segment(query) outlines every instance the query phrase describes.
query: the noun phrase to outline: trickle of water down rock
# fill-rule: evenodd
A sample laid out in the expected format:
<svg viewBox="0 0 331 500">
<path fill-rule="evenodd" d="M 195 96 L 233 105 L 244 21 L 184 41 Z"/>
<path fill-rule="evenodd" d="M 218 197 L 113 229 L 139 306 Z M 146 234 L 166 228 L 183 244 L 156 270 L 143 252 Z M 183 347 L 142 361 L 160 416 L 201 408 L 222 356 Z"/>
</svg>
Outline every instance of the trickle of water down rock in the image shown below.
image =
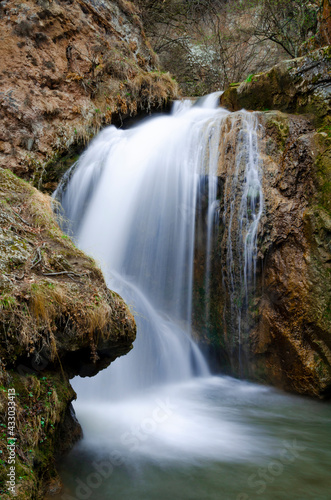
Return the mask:
<svg viewBox="0 0 331 500">
<path fill-rule="evenodd" d="M 242 373 L 242 346 L 245 342 L 246 337 L 242 338 L 242 334 L 248 331 L 248 318 L 247 313 L 250 301 L 254 300 L 254 295 L 258 246 L 257 245 L 257 238 L 259 223 L 263 210 L 263 194 L 261 178 L 262 166 L 258 146 L 258 121 L 256 115 L 241 111 L 241 129 L 238 133 L 234 168 L 229 173 L 225 182 L 223 223 L 226 231 L 226 264 L 227 288 L 230 300 L 231 322 L 238 333 L 238 351 L 239 373 Z"/>
</svg>

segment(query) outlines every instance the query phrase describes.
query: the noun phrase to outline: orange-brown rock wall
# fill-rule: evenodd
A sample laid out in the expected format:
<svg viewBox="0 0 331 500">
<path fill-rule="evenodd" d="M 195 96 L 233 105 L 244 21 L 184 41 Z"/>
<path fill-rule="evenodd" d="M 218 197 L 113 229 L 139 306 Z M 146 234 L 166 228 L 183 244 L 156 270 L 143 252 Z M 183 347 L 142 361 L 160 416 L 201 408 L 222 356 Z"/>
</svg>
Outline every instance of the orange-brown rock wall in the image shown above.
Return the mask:
<svg viewBox="0 0 331 500">
<path fill-rule="evenodd" d="M 133 3 L 122 0 L 114 1 L 66 0 L 28 0 L 24 3 L 13 0 L 9 0 L 0 4 L 0 167 L 9 168 L 21 177 L 33 180 L 35 185 L 52 191 L 58 179 L 68 167 L 68 157 L 74 157 L 102 126 L 115 122 L 120 124 L 125 117 L 134 116 L 140 110 L 148 111 L 152 108 L 162 105 L 177 92 L 176 86 L 170 76 L 157 71 L 157 58 L 151 49 L 145 37 L 137 10 Z"/>
</svg>

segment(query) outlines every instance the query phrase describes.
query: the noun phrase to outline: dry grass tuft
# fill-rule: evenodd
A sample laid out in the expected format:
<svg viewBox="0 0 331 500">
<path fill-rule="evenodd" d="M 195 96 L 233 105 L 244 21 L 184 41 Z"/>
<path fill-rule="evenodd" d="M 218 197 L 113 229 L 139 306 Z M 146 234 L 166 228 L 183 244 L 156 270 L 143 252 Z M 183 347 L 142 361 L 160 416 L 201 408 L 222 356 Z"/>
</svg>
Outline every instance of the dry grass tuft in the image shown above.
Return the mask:
<svg viewBox="0 0 331 500">
<path fill-rule="evenodd" d="M 128 84 L 133 94 L 134 98 L 140 102 L 140 108 L 149 110 L 153 107 L 160 107 L 164 105 L 169 98 L 177 98 L 179 94 L 178 86 L 176 81 L 172 79 L 169 73 L 162 73 L 155 71 L 156 72 L 145 73 L 141 73 L 128 82 Z"/>
<path fill-rule="evenodd" d="M 110 306 L 106 303 L 102 302 L 101 304 L 96 306 L 89 310 L 89 313 L 87 319 L 87 328 L 90 334 L 94 332 L 100 332 L 104 338 L 105 337 L 109 328 L 109 324 L 111 323 L 111 313 L 112 311 Z"/>
<path fill-rule="evenodd" d="M 63 307 L 68 297 L 61 285 L 48 282 L 40 282 L 31 285 L 31 300 L 30 309 L 36 319 L 40 319 L 49 323 L 51 323 L 55 317 Z"/>
<path fill-rule="evenodd" d="M 116 0 L 119 7 L 124 13 L 130 16 L 132 16 L 136 14 L 139 14 L 139 10 L 137 6 L 132 2 L 127 0 Z"/>
</svg>

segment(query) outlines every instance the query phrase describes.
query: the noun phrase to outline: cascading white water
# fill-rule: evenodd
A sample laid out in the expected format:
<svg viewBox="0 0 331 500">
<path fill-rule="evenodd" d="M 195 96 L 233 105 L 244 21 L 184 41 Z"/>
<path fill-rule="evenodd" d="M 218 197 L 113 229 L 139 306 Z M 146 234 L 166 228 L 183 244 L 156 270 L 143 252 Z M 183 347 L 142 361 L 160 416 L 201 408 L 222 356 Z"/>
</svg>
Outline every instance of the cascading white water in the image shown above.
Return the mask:
<svg viewBox="0 0 331 500">
<path fill-rule="evenodd" d="M 246 146 L 244 150 L 246 157 L 245 181 L 243 187 L 242 197 L 240 207 L 240 232 L 242 236 L 244 244 L 243 278 L 246 297 L 246 301 L 248 297 L 248 288 L 249 282 L 254 280 L 256 275 L 257 247 L 257 234 L 259 223 L 263 210 L 263 192 L 261 178 L 260 158 L 258 146 L 257 132 L 258 124 L 255 114 L 247 114 L 246 119 L 247 128 L 246 137 Z"/>
<path fill-rule="evenodd" d="M 238 291 L 247 303 L 256 262 L 258 224 L 263 210 L 263 198 L 257 142 L 257 126 L 255 116 L 243 111 L 231 116 L 225 110 L 215 109 L 217 94 L 195 105 L 189 102 L 176 105 L 176 115 L 151 120 L 130 131 L 118 131 L 113 126 L 103 131 L 64 180 L 58 191 L 67 215 L 72 221 L 68 229 L 78 236 L 78 244 L 99 260 L 110 288 L 117 289 L 134 309 L 138 327 L 138 337 L 133 350 L 94 378 L 74 381 L 78 396 L 76 410 L 84 431 L 84 438 L 62 463 L 62 477 L 65 488 L 56 500 L 156 500 L 205 500 L 262 498 L 266 500 L 284 500 L 291 491 L 291 498 L 329 498 L 330 426 L 330 407 L 228 377 L 211 377 L 199 350 L 191 338 L 192 283 L 196 212 L 204 219 L 205 290 L 208 299 L 210 266 L 214 235 L 213 224 L 218 215 L 217 185 L 218 141 L 220 134 L 228 141 L 227 131 L 240 123 L 240 132 L 236 129 L 235 165 L 227 165 L 224 193 L 224 225 L 228 271 L 226 278 L 234 311 L 242 319 L 242 309 L 234 304 Z M 208 207 L 203 198 L 208 192 Z"/>
<path fill-rule="evenodd" d="M 207 262 L 210 251 L 214 216 L 216 207 L 218 149 L 221 123 L 229 114 L 226 110 L 216 107 L 220 92 L 194 105 L 190 102 L 175 106 L 173 115 L 154 118 L 130 130 L 120 130 L 110 126 L 98 136 L 80 160 L 70 181 L 61 196 L 61 202 L 78 238 L 79 246 L 93 256 L 100 262 L 109 287 L 119 292 L 134 309 L 138 328 L 137 339 L 131 353 L 113 363 L 109 370 L 99 376 L 98 389 L 101 397 L 122 397 L 154 384 L 185 380 L 197 375 L 206 375 L 210 372 L 201 353 L 191 337 L 192 291 L 196 209 L 199 201 L 201 178 L 208 179 L 209 203 L 207 222 Z M 209 268 L 207 264 L 207 290 Z M 90 390 L 95 398 L 94 387 Z"/>
<path fill-rule="evenodd" d="M 84 431 L 84 438 L 62 463 L 62 477 L 66 489 L 56 500 L 133 500 L 249 499 L 260 496 L 262 486 L 265 500 L 282 500 L 290 490 L 293 498 L 328 498 L 330 409 L 262 387 L 226 377 L 211 377 L 199 349 L 191 338 L 192 286 L 195 235 L 198 213 L 203 219 L 206 297 L 209 293 L 210 257 L 213 253 L 214 223 L 218 216 L 217 173 L 220 134 L 228 141 L 227 131 L 240 124 L 235 132 L 236 154 L 231 157 L 224 188 L 224 225 L 228 271 L 226 279 L 234 303 L 237 286 L 247 303 L 255 267 L 257 247 L 257 230 L 263 207 L 263 197 L 257 143 L 257 124 L 254 116 L 244 111 L 231 116 L 224 110 L 216 108 L 217 94 L 195 105 L 189 102 L 176 106 L 176 115 L 151 120 L 129 131 L 120 131 L 111 126 L 96 138 L 73 170 L 67 175 L 58 191 L 67 215 L 72 221 L 68 229 L 78 236 L 78 244 L 99 260 L 110 288 L 116 289 L 134 309 L 139 332 L 133 350 L 94 378 L 73 381 L 79 397 L 75 409 Z M 242 309 L 234 305 L 234 311 L 241 319 Z M 316 488 L 316 476 L 322 486 L 320 495 Z"/>
<path fill-rule="evenodd" d="M 205 269 L 206 269 L 205 276 L 205 321 L 208 322 L 210 314 L 210 281 L 211 259 L 211 254 L 214 237 L 219 225 L 219 201 L 217 197 L 218 179 L 217 175 L 219 155 L 219 151 L 218 146 L 221 133 L 221 124 L 219 121 L 213 125 L 214 129 L 210 137 L 209 144 L 210 156 L 209 161 L 208 184 L 208 199 L 207 222 L 207 239 L 206 246 Z"/>
</svg>

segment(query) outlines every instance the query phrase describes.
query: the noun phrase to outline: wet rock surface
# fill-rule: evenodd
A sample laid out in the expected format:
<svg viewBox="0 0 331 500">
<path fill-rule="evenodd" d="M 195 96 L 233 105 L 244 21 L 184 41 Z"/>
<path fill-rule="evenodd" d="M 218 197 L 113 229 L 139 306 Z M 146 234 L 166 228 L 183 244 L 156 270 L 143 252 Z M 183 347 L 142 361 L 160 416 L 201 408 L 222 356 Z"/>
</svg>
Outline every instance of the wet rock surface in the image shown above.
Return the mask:
<svg viewBox="0 0 331 500">
<path fill-rule="evenodd" d="M 311 127 L 311 123 L 302 117 L 287 115 L 288 131 L 284 146 L 278 149 L 274 133 L 285 118 L 278 113 L 266 113 L 261 119 L 266 133 L 263 143 L 263 178 L 265 197 L 265 211 L 260 231 L 260 247 L 263 259 L 261 270 L 261 296 L 258 325 L 252 335 L 252 352 L 258 356 L 253 363 L 254 369 L 261 370 L 272 383 L 296 392 L 320 396 L 330 396 L 331 378 L 331 320 L 330 316 L 331 296 L 330 270 L 331 266 L 331 239 L 330 184 L 331 168 L 330 155 L 331 137 Z M 281 116 L 277 126 L 274 116 Z"/>
<path fill-rule="evenodd" d="M 229 222 L 226 218 L 220 231 L 219 247 L 220 265 L 223 269 L 223 285 L 215 288 L 223 332 L 221 341 L 231 361 L 233 371 L 295 392 L 329 398 L 331 386 L 331 282 L 330 278 L 331 258 L 331 193 L 330 74 L 329 46 L 299 59 L 282 63 L 265 74 L 258 75 L 249 83 L 245 82 L 227 90 L 221 99 L 222 104 L 234 109 L 244 107 L 250 110 L 265 110 L 257 114 L 260 125 L 258 132 L 264 200 L 264 208 L 258 231 L 258 249 L 256 282 L 251 290 L 252 298 L 245 306 L 245 331 L 242 338 L 238 340 L 238 326 L 231 318 L 226 292 L 229 270 L 225 267 L 227 234 Z M 220 150 L 219 175 L 225 186 L 228 178 L 235 175 L 235 158 L 240 128 L 233 116 L 229 124 L 225 147 Z M 223 205 L 230 204 L 230 194 L 225 190 Z M 238 258 L 233 261 L 241 274 Z M 243 182 L 244 171 L 242 167 L 239 172 Z M 235 287 L 240 288 L 239 277 Z M 240 302 L 239 291 L 235 300 Z M 242 355 L 239 363 L 239 350 Z"/>
</svg>

